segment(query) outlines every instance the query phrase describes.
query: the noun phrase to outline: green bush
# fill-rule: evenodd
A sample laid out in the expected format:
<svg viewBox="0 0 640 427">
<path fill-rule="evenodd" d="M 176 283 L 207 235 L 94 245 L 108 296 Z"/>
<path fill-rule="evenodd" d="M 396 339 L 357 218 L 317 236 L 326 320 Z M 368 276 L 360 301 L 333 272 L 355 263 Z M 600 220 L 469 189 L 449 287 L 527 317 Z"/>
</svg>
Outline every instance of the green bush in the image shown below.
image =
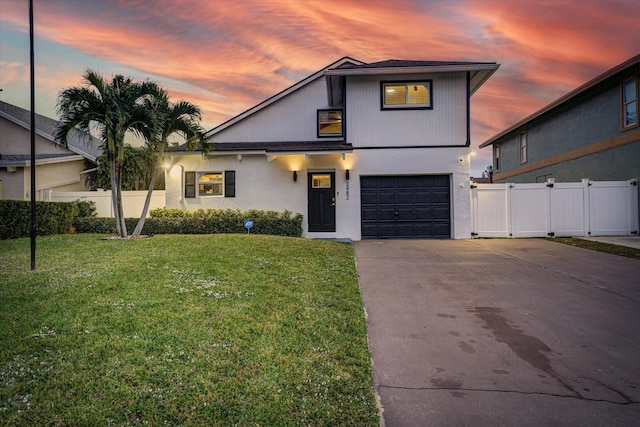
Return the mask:
<svg viewBox="0 0 640 427">
<path fill-rule="evenodd" d="M 81 217 L 90 218 L 95 216 L 95 202 L 77 200 L 73 202 L 36 202 L 36 235 L 48 235 L 70 233 L 74 232 L 75 222 Z M 0 200 L 0 239 L 10 239 L 30 236 L 31 202 L 18 200 Z"/>
<path fill-rule="evenodd" d="M 254 234 L 264 234 L 297 237 L 302 236 L 302 225 L 303 217 L 299 214 L 293 215 L 288 211 L 281 212 L 271 211 L 251 210 L 243 212 L 236 210 L 216 210 L 212 209 L 191 211 L 161 208 L 150 211 L 150 218 L 146 219 L 142 233 L 147 235 L 154 234 L 206 234 L 245 233 L 244 220 L 251 219 L 254 223 L 254 227 L 249 231 Z M 114 218 L 80 218 L 75 222 L 76 233 L 95 233 L 108 234 L 116 232 Z M 126 222 L 128 232 L 133 230 L 138 220 L 134 218 L 127 218 Z"/>
</svg>

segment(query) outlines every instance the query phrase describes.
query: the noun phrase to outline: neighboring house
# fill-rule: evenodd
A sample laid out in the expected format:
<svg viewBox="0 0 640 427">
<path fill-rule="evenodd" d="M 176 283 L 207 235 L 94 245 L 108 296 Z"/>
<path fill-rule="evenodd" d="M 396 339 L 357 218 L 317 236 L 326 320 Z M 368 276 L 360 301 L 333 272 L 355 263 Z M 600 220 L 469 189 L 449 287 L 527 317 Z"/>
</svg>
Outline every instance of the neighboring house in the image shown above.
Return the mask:
<svg viewBox="0 0 640 427">
<path fill-rule="evenodd" d="M 174 149 L 166 155 L 170 163 L 166 175 L 166 203 L 168 208 L 196 209 L 201 208 L 287 210 L 304 215 L 303 235 L 318 238 L 342 238 L 356 240 L 363 238 L 468 238 L 471 232 L 469 179 L 470 165 L 470 98 L 500 66 L 495 63 L 414 61 L 392 60 L 367 64 L 351 58 L 345 57 L 209 131 L 208 140 L 214 149 L 207 154 Z"/>
<path fill-rule="evenodd" d="M 559 182 L 579 181 L 583 178 L 601 181 L 622 181 L 640 177 L 640 160 L 639 93 L 640 54 L 588 82 L 503 131 L 481 144 L 480 148 L 493 146 L 493 182 L 511 182 L 515 183 L 542 182 L 552 178 Z"/>
<path fill-rule="evenodd" d="M 42 192 L 47 190 L 60 191 L 86 191 L 85 178 L 88 173 L 95 173 L 96 159 L 101 153 L 99 140 L 75 130 L 69 133 L 67 148 L 57 143 L 54 136 L 58 121 L 36 114 L 36 133 L 35 142 L 36 164 L 36 198 L 42 200 Z M 31 174 L 30 170 L 31 160 L 30 111 L 0 101 L 0 199 L 30 200 Z"/>
</svg>

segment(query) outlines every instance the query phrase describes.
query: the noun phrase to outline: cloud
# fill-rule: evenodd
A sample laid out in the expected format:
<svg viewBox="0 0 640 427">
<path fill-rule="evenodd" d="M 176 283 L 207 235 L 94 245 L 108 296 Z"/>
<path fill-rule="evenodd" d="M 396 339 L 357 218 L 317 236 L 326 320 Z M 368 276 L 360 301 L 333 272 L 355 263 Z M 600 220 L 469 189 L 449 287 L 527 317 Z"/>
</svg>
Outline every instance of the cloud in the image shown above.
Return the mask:
<svg viewBox="0 0 640 427">
<path fill-rule="evenodd" d="M 80 75 L 87 66 L 97 64 L 102 74 L 126 73 L 138 79 L 151 78 L 166 87 L 173 98 L 189 100 L 203 107 L 205 126 L 212 127 L 262 101 L 343 56 L 351 56 L 367 62 L 391 59 L 494 61 L 502 64 L 500 69 L 472 98 L 472 142 L 474 146 L 590 79 L 640 52 L 640 31 L 636 21 L 640 13 L 640 2 L 629 0 L 525 0 L 514 2 L 495 0 L 424 1 L 420 0 L 371 0 L 276 1 L 110 0 L 99 1 L 49 0 L 35 2 L 36 34 L 40 39 L 78 52 L 77 57 L 57 58 L 57 52 L 40 53 L 39 76 L 43 90 L 58 92 L 63 87 L 79 84 Z M 28 31 L 26 2 L 3 1 L 2 26 L 25 35 Z M 3 39 L 2 85 L 19 78 L 20 60 L 6 57 L 7 42 Z"/>
</svg>

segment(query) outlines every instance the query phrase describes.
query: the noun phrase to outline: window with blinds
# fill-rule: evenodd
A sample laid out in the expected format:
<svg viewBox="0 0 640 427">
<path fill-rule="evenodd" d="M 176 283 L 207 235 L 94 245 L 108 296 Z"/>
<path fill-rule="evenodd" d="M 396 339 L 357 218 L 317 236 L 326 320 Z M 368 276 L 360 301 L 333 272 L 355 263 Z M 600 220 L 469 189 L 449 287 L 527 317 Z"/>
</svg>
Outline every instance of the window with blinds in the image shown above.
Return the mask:
<svg viewBox="0 0 640 427">
<path fill-rule="evenodd" d="M 205 172 L 185 171 L 184 176 L 184 198 L 191 198 L 213 196 L 235 197 L 235 171 L 229 170 L 222 172 Z"/>
<path fill-rule="evenodd" d="M 382 82 L 382 109 L 432 109 L 432 100 L 431 81 L 423 81 L 421 82 Z"/>
</svg>

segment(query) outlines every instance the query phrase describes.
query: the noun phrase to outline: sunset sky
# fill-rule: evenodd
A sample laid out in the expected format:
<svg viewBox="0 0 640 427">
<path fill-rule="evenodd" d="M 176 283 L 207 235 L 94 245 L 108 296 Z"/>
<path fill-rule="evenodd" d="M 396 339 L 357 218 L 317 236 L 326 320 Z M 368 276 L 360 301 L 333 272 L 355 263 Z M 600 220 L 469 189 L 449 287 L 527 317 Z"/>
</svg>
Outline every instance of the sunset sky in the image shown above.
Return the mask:
<svg viewBox="0 0 640 427">
<path fill-rule="evenodd" d="M 203 125 L 207 130 L 267 98 L 342 57 L 349 56 L 367 62 L 395 59 L 499 62 L 501 68 L 472 98 L 472 175 L 478 176 L 491 161 L 490 149 L 477 150 L 479 144 L 496 133 L 608 69 L 640 53 L 640 0 L 325 0 L 317 1 L 249 0 L 34 0 L 36 84 L 36 112 L 54 118 L 57 94 L 64 88 L 80 85 L 82 73 L 90 67 L 109 77 L 120 73 L 139 80 L 152 79 L 166 88 L 173 100 L 189 100 L 204 109 Z M 0 100 L 29 109 L 29 47 L 28 0 L 0 0 Z"/>
</svg>

